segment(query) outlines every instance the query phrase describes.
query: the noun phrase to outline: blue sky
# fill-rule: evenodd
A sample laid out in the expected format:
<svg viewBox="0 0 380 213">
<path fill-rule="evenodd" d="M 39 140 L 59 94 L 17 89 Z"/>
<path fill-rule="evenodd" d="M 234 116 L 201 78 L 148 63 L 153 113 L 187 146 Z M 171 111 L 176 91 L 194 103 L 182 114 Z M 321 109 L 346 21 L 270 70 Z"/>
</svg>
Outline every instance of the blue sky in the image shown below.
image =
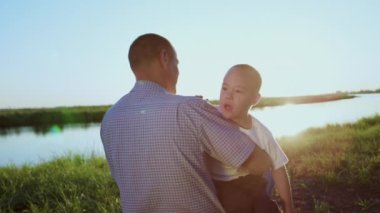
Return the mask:
<svg viewBox="0 0 380 213">
<path fill-rule="evenodd" d="M 237 63 L 247 63 L 257 68 L 263 76 L 262 96 L 286 96 L 327 93 L 341 90 L 380 89 L 380 67 L 379 63 L 380 49 L 380 2 L 375 0 L 297 1 L 228 1 L 224 0 L 214 1 L 178 1 L 172 0 L 150 1 L 144 0 L 128 1 L 95 1 L 61 0 L 53 1 L 5 0 L 0 2 L 0 108 L 40 107 L 112 104 L 131 89 L 135 80 L 128 63 L 127 54 L 130 43 L 139 35 L 150 32 L 161 34 L 170 40 L 176 49 L 180 63 L 180 75 L 177 87 L 178 94 L 189 95 L 201 95 L 212 100 L 218 98 L 221 81 L 228 68 Z"/>
</svg>

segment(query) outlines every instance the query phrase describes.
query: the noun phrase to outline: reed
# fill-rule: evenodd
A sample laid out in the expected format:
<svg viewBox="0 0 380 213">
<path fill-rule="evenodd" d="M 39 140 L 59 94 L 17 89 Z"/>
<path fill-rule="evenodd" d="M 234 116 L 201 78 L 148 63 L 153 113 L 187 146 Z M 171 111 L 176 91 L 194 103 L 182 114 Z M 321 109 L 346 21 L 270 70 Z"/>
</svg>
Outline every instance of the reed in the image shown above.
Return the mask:
<svg viewBox="0 0 380 213">
<path fill-rule="evenodd" d="M 0 212 L 81 212 L 121 212 L 118 190 L 110 175 L 108 167 L 104 158 L 95 156 L 87 157 L 69 154 L 70 155 L 48 162 L 33 166 L 26 165 L 21 167 L 9 166 L 0 169 Z"/>
<path fill-rule="evenodd" d="M 327 206 L 333 212 L 375 212 L 380 210 L 380 203 L 377 198 L 380 193 L 380 114 L 372 117 L 362 119 L 354 123 L 341 125 L 328 125 L 323 128 L 311 128 L 295 136 L 279 138 L 279 140 L 290 161 L 288 165 L 290 175 L 292 180 L 296 204 L 301 207 L 301 202 L 307 202 L 309 206 L 315 204 L 316 208 L 326 210 Z"/>
</svg>

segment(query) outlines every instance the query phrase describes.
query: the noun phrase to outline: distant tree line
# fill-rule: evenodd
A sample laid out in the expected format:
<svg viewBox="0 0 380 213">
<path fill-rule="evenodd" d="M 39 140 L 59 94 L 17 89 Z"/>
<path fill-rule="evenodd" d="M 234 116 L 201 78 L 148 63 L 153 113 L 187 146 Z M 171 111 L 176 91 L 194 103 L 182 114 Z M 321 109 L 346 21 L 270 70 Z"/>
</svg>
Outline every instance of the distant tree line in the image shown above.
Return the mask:
<svg viewBox="0 0 380 213">
<path fill-rule="evenodd" d="M 17 109 L 0 109 L 0 135 L 2 130 L 17 127 L 26 127 L 24 126 L 33 127 L 38 132 L 45 132 L 53 125 L 59 126 L 61 128 L 67 124 L 79 124 L 100 123 L 105 113 L 112 105 L 105 105 L 101 106 L 81 106 L 67 107 L 45 108 Z M 285 104 L 297 104 L 314 103 L 338 100 L 343 99 L 352 98 L 356 97 L 352 94 L 371 93 L 380 93 L 380 89 L 375 90 L 362 90 L 358 92 L 352 92 L 348 93 L 344 92 L 339 92 L 327 94 L 304 96 L 282 97 L 263 97 L 259 103 L 254 107 L 259 108 L 271 106 L 277 106 Z M 215 105 L 219 104 L 219 100 L 210 100 L 210 103 Z"/>
<path fill-rule="evenodd" d="M 373 90 L 365 90 L 353 91 L 347 93 L 356 94 L 369 94 L 376 93 L 380 93 L 380 87 L 379 89 Z"/>
<path fill-rule="evenodd" d="M 47 127 L 53 125 L 58 125 L 86 123 L 99 123 L 110 106 L 111 105 L 105 106 L 86 106 L 68 107 L 46 108 L 22 109 L 0 109 L 0 129 L 6 128 L 27 126 L 42 127 Z"/>
</svg>

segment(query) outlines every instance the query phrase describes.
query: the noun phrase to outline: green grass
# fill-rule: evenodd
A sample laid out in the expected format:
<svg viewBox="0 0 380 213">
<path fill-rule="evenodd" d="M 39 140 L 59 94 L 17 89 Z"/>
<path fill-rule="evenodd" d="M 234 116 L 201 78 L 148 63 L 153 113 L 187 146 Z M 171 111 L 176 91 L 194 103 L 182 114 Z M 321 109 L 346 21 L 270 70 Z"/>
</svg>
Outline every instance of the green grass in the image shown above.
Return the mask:
<svg viewBox="0 0 380 213">
<path fill-rule="evenodd" d="M 362 119 L 353 124 L 337 125 L 329 125 L 324 128 L 313 128 L 293 137 L 285 137 L 280 139 L 283 148 L 291 160 L 289 166 L 293 175 L 300 176 L 307 176 L 320 177 L 328 184 L 340 184 L 356 186 L 370 185 L 375 184 L 379 187 L 372 187 L 372 190 L 380 193 L 380 115 L 374 117 Z"/>
<path fill-rule="evenodd" d="M 312 128 L 295 136 L 279 138 L 279 141 L 290 160 L 288 167 L 291 180 L 296 207 L 299 212 L 379 212 L 380 206 L 378 199 L 380 192 L 380 115 L 362 119 L 352 124 L 336 125 L 329 125 L 323 128 Z M 21 167 L 9 166 L 0 168 L 0 212 L 20 212 L 24 210 L 30 212 L 120 212 L 120 202 L 117 188 L 110 175 L 106 160 L 102 157 L 86 157 L 74 155 L 67 156 L 34 166 L 26 165 Z"/>
<path fill-rule="evenodd" d="M 118 190 L 110 175 L 106 160 L 102 157 L 85 157 L 78 155 L 68 155 L 68 156 L 34 166 L 30 166 L 26 165 L 21 167 L 8 166 L 0 169 L 0 212 L 20 212 L 24 210 L 31 212 L 121 212 Z"/>
<path fill-rule="evenodd" d="M 365 209 L 367 211 L 372 208 L 376 208 L 380 211 L 380 203 L 374 201 L 380 194 L 380 116 L 377 115 L 369 118 L 362 119 L 352 124 L 338 125 L 329 125 L 323 128 L 312 128 L 298 135 L 291 137 L 284 137 L 279 139 L 280 143 L 290 159 L 288 166 L 291 177 L 294 179 L 296 194 L 299 193 L 304 196 L 297 199 L 310 200 L 315 204 L 315 212 L 328 207 L 335 206 L 335 211 L 352 212 L 359 212 Z M 304 194 L 311 194 L 305 198 Z"/>
</svg>

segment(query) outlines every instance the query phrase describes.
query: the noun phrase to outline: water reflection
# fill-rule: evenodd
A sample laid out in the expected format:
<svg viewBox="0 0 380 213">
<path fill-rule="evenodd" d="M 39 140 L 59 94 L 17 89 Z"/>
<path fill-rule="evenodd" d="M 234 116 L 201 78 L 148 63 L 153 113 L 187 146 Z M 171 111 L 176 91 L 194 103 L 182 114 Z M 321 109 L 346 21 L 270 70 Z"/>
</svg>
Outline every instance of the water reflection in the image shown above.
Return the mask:
<svg viewBox="0 0 380 213">
<path fill-rule="evenodd" d="M 90 127 L 93 125 L 99 125 L 96 123 L 84 123 L 82 124 L 69 124 L 65 125 L 63 124 L 43 125 L 36 126 L 30 127 L 26 127 L 6 128 L 0 128 L 0 136 L 13 135 L 11 134 L 17 135 L 21 134 L 25 132 L 33 132 L 37 135 L 45 135 L 49 133 L 59 133 L 63 132 L 66 128 L 80 128 L 85 129 Z"/>
<path fill-rule="evenodd" d="M 30 164 L 34 164 L 51 159 L 58 156 L 64 155 L 68 153 L 74 153 L 88 155 L 104 155 L 103 147 L 100 140 L 99 131 L 100 127 L 99 124 L 93 124 L 81 125 L 77 124 L 75 125 L 65 125 L 62 129 L 58 126 L 52 126 L 44 130 L 43 132 L 37 131 L 33 128 L 17 128 L 0 137 L 0 166 L 10 164 L 21 165 L 26 163 Z"/>
<path fill-rule="evenodd" d="M 308 128 L 315 127 L 322 127 L 328 124 L 338 124 L 350 122 L 353 122 L 361 118 L 377 114 L 380 114 L 380 94 L 369 95 L 360 95 L 356 98 L 350 99 L 345 99 L 337 101 L 314 104 L 287 105 L 275 107 L 269 107 L 261 109 L 253 109 L 252 114 L 264 123 L 272 132 L 275 136 L 294 135 Z"/>
</svg>

